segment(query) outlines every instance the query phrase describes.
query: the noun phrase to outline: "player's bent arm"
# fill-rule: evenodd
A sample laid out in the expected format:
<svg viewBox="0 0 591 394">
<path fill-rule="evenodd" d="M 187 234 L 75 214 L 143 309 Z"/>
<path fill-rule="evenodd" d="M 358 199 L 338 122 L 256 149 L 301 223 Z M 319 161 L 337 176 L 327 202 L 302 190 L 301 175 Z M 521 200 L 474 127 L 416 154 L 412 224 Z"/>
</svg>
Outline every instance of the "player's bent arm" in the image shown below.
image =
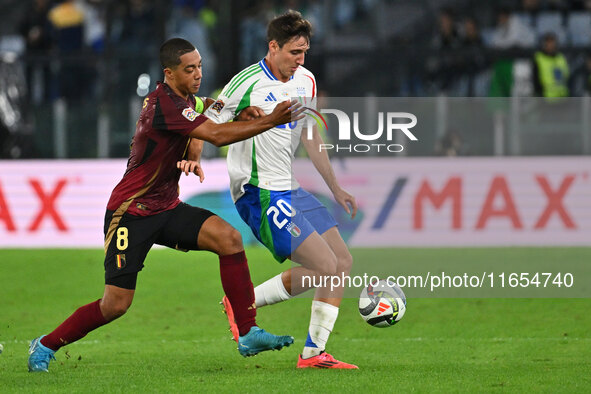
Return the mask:
<svg viewBox="0 0 591 394">
<path fill-rule="evenodd" d="M 307 138 L 307 133 L 302 132 L 300 140 L 307 152 L 309 157 L 331 191 L 334 194 L 340 187 L 335 175 L 326 150 L 319 149 L 324 142 L 317 130 L 316 126 L 313 126 L 312 140 Z"/>
<path fill-rule="evenodd" d="M 197 138 L 211 143 L 218 147 L 250 138 L 276 126 L 296 120 L 302 119 L 304 116 L 301 111 L 301 105 L 297 103 L 292 103 L 288 100 L 277 105 L 272 113 L 266 116 L 249 121 L 225 123 L 218 124 L 208 119 L 190 132 L 189 136 L 193 138 Z"/>
<path fill-rule="evenodd" d="M 350 194 L 341 188 L 337 180 L 327 154 L 326 150 L 319 149 L 323 141 L 315 126 L 313 128 L 312 140 L 307 138 L 307 133 L 301 133 L 301 141 L 315 167 L 320 174 L 331 191 L 335 199 L 345 210 L 349 214 L 351 214 L 351 218 L 355 218 L 357 210 L 357 204 L 355 198 Z"/>
<path fill-rule="evenodd" d="M 189 144 L 188 150 L 187 153 L 187 160 L 193 161 L 200 162 L 201 152 L 202 154 L 203 145 L 204 141 L 200 139 L 194 138 L 192 138 Z"/>
</svg>

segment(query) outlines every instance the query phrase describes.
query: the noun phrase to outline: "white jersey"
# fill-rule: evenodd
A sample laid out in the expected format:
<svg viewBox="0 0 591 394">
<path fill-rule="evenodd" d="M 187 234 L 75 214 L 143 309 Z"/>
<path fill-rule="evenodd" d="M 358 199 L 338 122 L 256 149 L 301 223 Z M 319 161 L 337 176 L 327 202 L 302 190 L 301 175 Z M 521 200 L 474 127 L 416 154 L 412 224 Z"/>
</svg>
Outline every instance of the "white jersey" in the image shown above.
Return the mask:
<svg viewBox="0 0 591 394">
<path fill-rule="evenodd" d="M 235 202 L 244 194 L 244 184 L 251 184 L 264 189 L 280 191 L 297 189 L 299 186 L 292 171 L 292 163 L 295 151 L 299 144 L 303 121 L 301 121 L 275 127 L 249 139 L 231 144 L 228 151 L 227 162 L 231 185 L 232 198 Z M 217 123 L 224 123 L 234 118 L 240 111 L 249 106 L 259 106 L 266 114 L 270 114 L 278 103 L 294 97 L 308 98 L 306 106 L 314 106 L 312 100 L 316 95 L 316 82 L 313 74 L 300 65 L 288 82 L 281 82 L 273 75 L 263 59 L 238 73 L 224 88 L 215 103 L 206 110 L 205 115 Z"/>
</svg>

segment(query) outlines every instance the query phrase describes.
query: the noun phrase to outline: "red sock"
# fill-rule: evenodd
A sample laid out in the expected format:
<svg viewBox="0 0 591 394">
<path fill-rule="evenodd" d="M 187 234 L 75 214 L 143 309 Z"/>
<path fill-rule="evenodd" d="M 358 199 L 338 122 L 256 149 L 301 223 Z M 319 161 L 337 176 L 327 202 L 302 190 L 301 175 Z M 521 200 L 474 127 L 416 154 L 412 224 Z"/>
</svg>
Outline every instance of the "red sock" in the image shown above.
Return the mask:
<svg viewBox="0 0 591 394">
<path fill-rule="evenodd" d="M 41 339 L 41 343 L 45 346 L 53 350 L 57 350 L 63 346 L 76 341 L 82 338 L 91 331 L 107 323 L 100 309 L 100 298 L 99 300 L 78 308 L 74 313 L 52 332 Z"/>
<path fill-rule="evenodd" d="M 237 326 L 239 330 L 240 336 L 247 334 L 252 326 L 256 325 L 255 317 L 256 313 L 254 290 L 250 275 L 245 253 L 242 251 L 232 255 L 220 256 L 220 272 L 223 289 L 231 304 Z"/>
</svg>

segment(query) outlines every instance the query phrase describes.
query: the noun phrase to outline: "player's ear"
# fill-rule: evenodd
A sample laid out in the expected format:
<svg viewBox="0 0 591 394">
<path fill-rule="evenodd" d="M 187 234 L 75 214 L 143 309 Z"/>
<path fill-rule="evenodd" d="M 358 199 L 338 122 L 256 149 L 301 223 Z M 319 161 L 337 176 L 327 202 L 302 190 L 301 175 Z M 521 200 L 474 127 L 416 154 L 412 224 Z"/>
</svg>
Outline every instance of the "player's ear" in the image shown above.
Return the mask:
<svg viewBox="0 0 591 394">
<path fill-rule="evenodd" d="M 175 79 L 171 69 L 167 67 L 163 70 L 165 78 L 167 78 L 169 80 Z"/>
<path fill-rule="evenodd" d="M 279 46 L 276 40 L 271 40 L 269 43 L 269 50 L 272 54 L 273 53 L 279 50 Z"/>
</svg>

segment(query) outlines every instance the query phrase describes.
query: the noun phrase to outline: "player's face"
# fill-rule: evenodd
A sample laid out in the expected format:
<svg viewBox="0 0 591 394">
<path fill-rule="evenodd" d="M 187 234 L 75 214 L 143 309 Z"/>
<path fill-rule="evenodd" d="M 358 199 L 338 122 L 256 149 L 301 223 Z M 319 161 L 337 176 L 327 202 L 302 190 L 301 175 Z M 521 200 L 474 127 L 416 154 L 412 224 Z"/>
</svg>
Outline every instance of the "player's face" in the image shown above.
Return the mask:
<svg viewBox="0 0 591 394">
<path fill-rule="evenodd" d="M 280 74 L 282 80 L 286 81 L 294 74 L 298 67 L 304 65 L 305 56 L 310 46 L 308 40 L 304 37 L 294 37 L 280 48 L 275 42 L 271 41 L 276 45 L 271 45 L 271 59 L 275 64 L 275 68 Z"/>
<path fill-rule="evenodd" d="M 167 73 L 167 81 L 175 86 L 182 96 L 187 96 L 190 94 L 196 94 L 200 87 L 202 76 L 202 60 L 199 52 L 196 50 L 180 56 L 181 63 L 173 69 L 169 69 L 171 74 Z"/>
</svg>

